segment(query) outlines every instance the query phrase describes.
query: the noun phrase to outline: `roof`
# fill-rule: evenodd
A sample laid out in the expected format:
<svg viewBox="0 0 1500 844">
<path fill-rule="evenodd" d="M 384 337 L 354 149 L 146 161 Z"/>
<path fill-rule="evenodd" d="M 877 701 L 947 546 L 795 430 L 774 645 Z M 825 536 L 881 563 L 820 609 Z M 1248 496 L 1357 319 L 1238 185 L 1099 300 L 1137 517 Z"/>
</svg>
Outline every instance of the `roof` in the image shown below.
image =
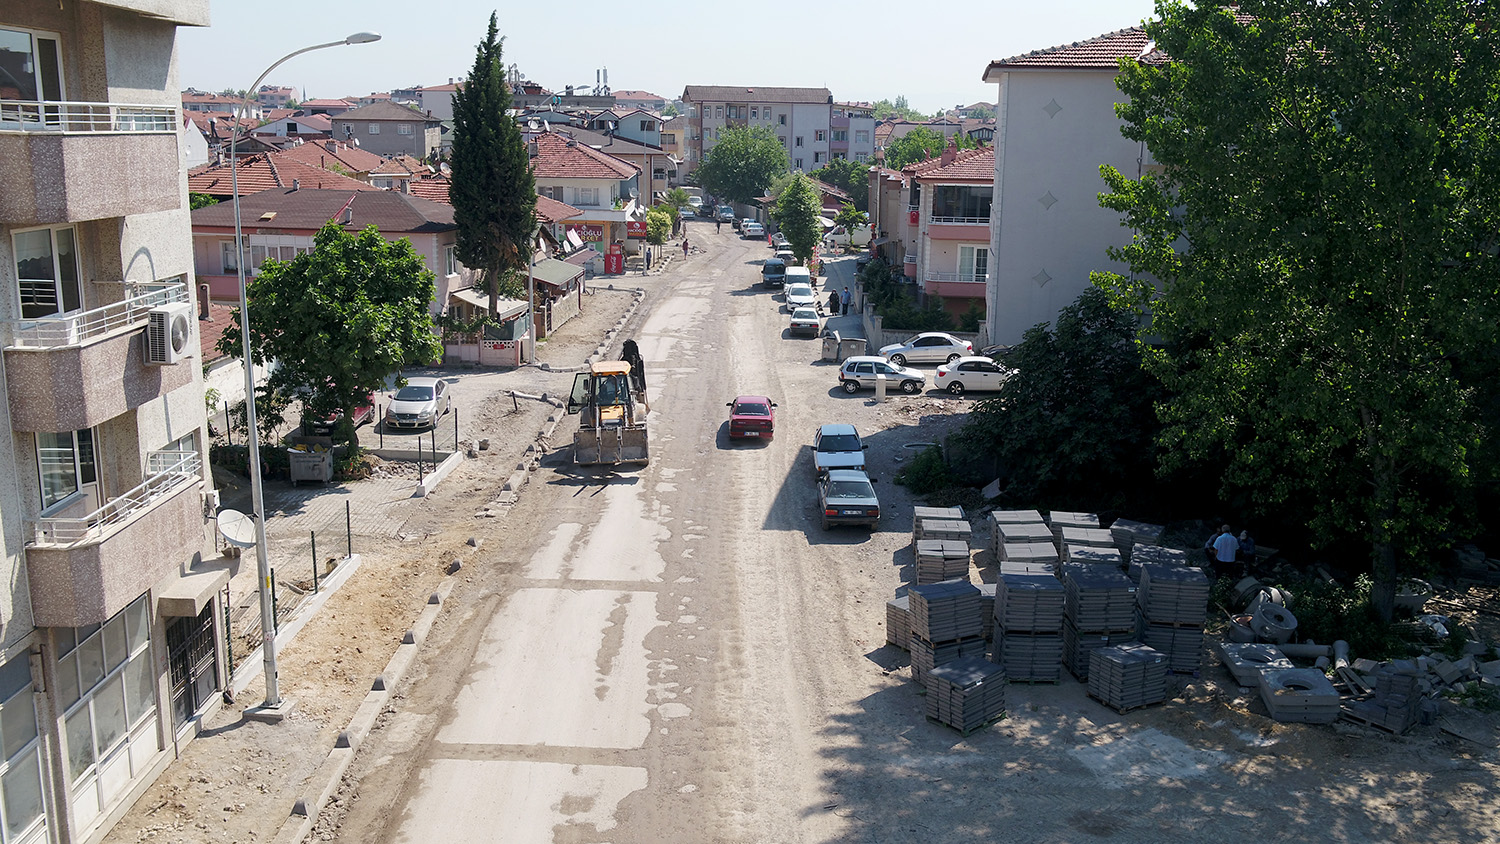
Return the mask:
<svg viewBox="0 0 1500 844">
<path fill-rule="evenodd" d="M 233 106 L 242 105 L 242 100 L 236 97 L 226 96 L 220 94 L 199 92 L 184 92 L 181 96 L 181 101 L 185 103 L 191 102 L 196 103 L 221 103 Z"/>
<path fill-rule="evenodd" d="M 279 116 L 269 118 L 267 122 L 260 125 L 256 129 L 269 129 L 272 124 L 285 120 L 293 121 L 306 128 L 322 133 L 332 132 L 332 119 L 327 115 L 316 114 L 310 115 L 292 113 L 288 110 L 279 109 L 275 111 L 288 112 Z"/>
<path fill-rule="evenodd" d="M 430 178 L 423 178 L 411 179 L 406 183 L 405 190 L 412 195 L 435 202 L 452 205 L 449 193 L 451 182 L 446 176 L 435 176 Z"/>
<path fill-rule="evenodd" d="M 919 182 L 972 181 L 993 182 L 995 178 L 995 151 L 993 147 L 985 147 L 959 151 L 952 163 L 927 170 L 918 176 Z"/>
<path fill-rule="evenodd" d="M 579 209 L 548 197 L 539 195 L 536 204 L 536 214 L 539 219 L 549 223 L 556 223 L 566 219 L 580 216 L 584 213 Z"/>
<path fill-rule="evenodd" d="M 337 121 L 369 120 L 413 121 L 421 120 L 434 125 L 440 123 L 437 119 L 411 108 L 387 101 L 381 101 L 347 111 L 334 117 Z"/>
<path fill-rule="evenodd" d="M 1001 72 L 1031 69 L 1117 70 L 1119 59 L 1141 60 L 1150 64 L 1165 64 L 1166 56 L 1154 47 L 1143 26 L 1138 25 L 1070 44 L 1038 50 L 1004 59 L 992 61 L 988 66 L 983 77 L 986 82 L 996 81 L 991 75 Z"/>
<path fill-rule="evenodd" d="M 340 141 L 332 140 L 318 140 L 290 147 L 279 154 L 279 158 L 295 160 L 325 169 L 332 170 L 336 167 L 352 172 L 368 172 L 380 166 L 386 161 L 384 157 Z"/>
<path fill-rule="evenodd" d="M 319 98 L 302 101 L 300 104 L 300 108 L 333 107 L 354 108 L 355 101 L 344 99 Z"/>
<path fill-rule="evenodd" d="M 371 191 L 380 190 L 371 185 L 289 157 L 283 152 L 273 152 L 242 157 L 236 169 L 241 197 L 273 188 L 292 188 L 295 180 L 305 189 L 335 189 L 345 191 Z M 189 192 L 228 197 L 233 195 L 230 165 L 226 162 L 202 165 L 189 170 Z"/>
<path fill-rule="evenodd" d="M 466 288 L 450 292 L 450 300 L 456 300 L 487 311 L 489 307 L 489 296 L 487 292 L 476 288 Z M 527 305 L 526 301 L 515 300 L 500 296 L 497 301 L 498 318 L 502 320 L 510 319 L 526 311 Z"/>
<path fill-rule="evenodd" d="M 427 86 L 413 89 L 417 91 L 434 92 L 454 92 L 461 88 L 461 83 L 451 82 L 446 84 L 431 86 Z"/>
<path fill-rule="evenodd" d="M 232 315 L 234 310 L 233 306 L 208 303 L 209 320 L 199 319 L 201 363 L 207 364 L 226 356 L 217 349 L 217 345 L 225 330 L 232 322 Z"/>
<path fill-rule="evenodd" d="M 824 194 L 848 201 L 852 201 L 851 195 L 846 191 L 834 185 L 815 179 L 811 179 L 814 185 Z"/>
<path fill-rule="evenodd" d="M 800 103 L 825 104 L 832 102 L 832 95 L 829 89 L 825 88 L 751 87 L 729 86 L 709 86 L 689 85 L 684 88 L 683 99 L 695 102 L 745 102 Z"/>
<path fill-rule="evenodd" d="M 585 270 L 583 267 L 560 260 L 551 258 L 547 258 L 535 263 L 532 268 L 532 275 L 534 279 L 554 286 L 561 287 L 584 274 Z"/>
<path fill-rule="evenodd" d="M 661 147 L 647 144 L 616 134 L 612 136 L 598 131 L 569 126 L 558 126 L 553 130 L 558 134 L 572 137 L 581 143 L 611 154 L 658 155 L 664 152 Z"/>
<path fill-rule="evenodd" d="M 617 101 L 624 100 L 666 100 L 666 98 L 647 91 L 637 90 L 625 90 L 623 91 L 612 91 L 613 95 Z"/>
<path fill-rule="evenodd" d="M 634 165 L 553 132 L 538 133 L 534 141 L 537 152 L 532 161 L 535 178 L 599 179 L 622 180 L 635 176 L 640 170 Z"/>
<path fill-rule="evenodd" d="M 263 215 L 274 214 L 266 223 L 282 230 L 317 230 L 348 207 L 352 213 L 350 228 L 359 229 L 372 224 L 384 234 L 417 234 L 450 231 L 456 228 L 451 206 L 394 191 L 370 190 L 362 191 L 310 189 L 305 187 L 298 190 L 276 188 L 242 196 L 240 201 L 242 220 L 253 228 Z M 221 203 L 191 211 L 193 228 L 232 228 L 234 224 L 233 206 L 229 203 Z"/>
<path fill-rule="evenodd" d="M 372 175 L 389 175 L 404 176 L 413 175 L 420 176 L 432 174 L 432 168 L 425 163 L 405 153 L 385 160 L 371 171 Z"/>
</svg>

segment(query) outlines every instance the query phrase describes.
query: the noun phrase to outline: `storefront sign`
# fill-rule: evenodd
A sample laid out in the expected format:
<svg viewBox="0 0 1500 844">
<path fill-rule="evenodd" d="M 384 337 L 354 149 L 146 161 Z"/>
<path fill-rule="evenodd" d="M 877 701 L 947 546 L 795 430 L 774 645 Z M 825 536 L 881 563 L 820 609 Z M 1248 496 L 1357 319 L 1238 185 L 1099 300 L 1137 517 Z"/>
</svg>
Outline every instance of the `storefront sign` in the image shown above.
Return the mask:
<svg viewBox="0 0 1500 844">
<path fill-rule="evenodd" d="M 605 240 L 604 225 L 596 223 L 584 223 L 580 224 L 567 224 L 566 231 L 576 233 L 582 241 L 590 243 L 600 243 Z"/>
<path fill-rule="evenodd" d="M 647 223 L 644 221 L 626 221 L 627 235 L 628 239 L 645 239 L 647 236 Z"/>
</svg>

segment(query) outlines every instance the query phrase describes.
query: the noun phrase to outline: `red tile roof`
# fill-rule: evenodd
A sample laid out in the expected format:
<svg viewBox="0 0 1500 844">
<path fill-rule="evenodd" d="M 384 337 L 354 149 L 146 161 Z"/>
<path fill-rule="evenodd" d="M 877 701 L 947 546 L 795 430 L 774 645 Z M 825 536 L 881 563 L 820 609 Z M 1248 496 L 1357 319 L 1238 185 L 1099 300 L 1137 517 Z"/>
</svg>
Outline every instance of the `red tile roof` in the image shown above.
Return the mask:
<svg viewBox="0 0 1500 844">
<path fill-rule="evenodd" d="M 237 166 L 240 197 L 274 188 L 292 188 L 294 181 L 307 189 L 335 189 L 347 191 L 375 191 L 379 189 L 365 183 L 286 156 L 282 151 L 243 157 Z M 189 191 L 220 197 L 232 197 L 233 191 L 229 162 L 204 164 L 189 171 Z"/>
<path fill-rule="evenodd" d="M 940 165 L 926 170 L 917 176 L 919 182 L 928 183 L 943 183 L 959 181 L 976 181 L 986 183 L 993 183 L 995 176 L 995 154 L 994 147 L 986 147 L 959 151 L 952 163 L 945 166 Z M 933 164 L 941 159 L 931 159 L 922 164 Z"/>
<path fill-rule="evenodd" d="M 1109 33 L 1087 40 L 1031 52 L 990 62 L 984 77 L 985 81 L 996 81 L 990 78 L 993 73 L 1015 70 L 1036 69 L 1057 69 L 1116 70 L 1120 59 L 1139 59 L 1152 64 L 1166 63 L 1166 56 L 1155 48 L 1142 26 L 1136 26 Z"/>
<path fill-rule="evenodd" d="M 640 170 L 634 165 L 550 131 L 537 134 L 534 141 L 537 152 L 531 161 L 536 178 L 600 179 L 623 180 L 635 176 Z"/>
<path fill-rule="evenodd" d="M 823 104 L 832 102 L 832 93 L 826 88 L 754 87 L 689 85 L 684 88 L 683 99 L 694 102 L 735 102 L 804 103 Z"/>
<path fill-rule="evenodd" d="M 536 213 L 538 218 L 548 223 L 555 223 L 578 216 L 583 214 L 582 210 L 545 196 L 538 196 L 536 206 Z"/>
<path fill-rule="evenodd" d="M 416 176 L 425 176 L 432 174 L 432 167 L 406 153 L 386 160 L 371 171 L 371 175 Z"/>
<path fill-rule="evenodd" d="M 280 158 L 290 159 L 335 172 L 339 169 L 349 173 L 367 173 L 383 165 L 386 159 L 382 156 L 342 142 L 333 140 L 321 140 L 301 144 L 288 148 L 279 154 Z"/>
<path fill-rule="evenodd" d="M 315 231 L 342 213 L 346 206 L 352 213 L 352 221 L 346 226 L 356 230 L 374 224 L 382 234 L 417 234 L 450 231 L 455 228 L 452 206 L 393 191 L 372 190 L 359 192 L 344 189 L 332 190 L 304 189 L 296 190 L 276 188 L 241 197 L 241 219 L 253 229 L 262 216 L 274 213 L 275 217 L 263 224 L 284 230 Z M 190 212 L 194 230 L 234 228 L 233 205 L 222 202 Z"/>
<path fill-rule="evenodd" d="M 419 178 L 409 180 L 406 184 L 406 189 L 410 195 L 432 201 L 450 205 L 452 204 L 449 192 L 451 181 L 445 176 L 436 176 L 431 178 Z"/>
<path fill-rule="evenodd" d="M 210 303 L 208 307 L 209 320 L 199 320 L 201 363 L 208 364 L 226 356 L 217 350 L 217 345 L 225 330 L 232 322 L 233 306 Z"/>
</svg>

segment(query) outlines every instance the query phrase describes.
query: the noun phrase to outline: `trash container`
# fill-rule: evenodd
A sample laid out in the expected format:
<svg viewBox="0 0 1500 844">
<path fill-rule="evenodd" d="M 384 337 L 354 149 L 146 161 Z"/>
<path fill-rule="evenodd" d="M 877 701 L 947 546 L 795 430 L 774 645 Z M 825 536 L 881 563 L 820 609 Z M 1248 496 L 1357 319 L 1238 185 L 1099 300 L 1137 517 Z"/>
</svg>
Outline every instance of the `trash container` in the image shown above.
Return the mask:
<svg viewBox="0 0 1500 844">
<path fill-rule="evenodd" d="M 867 341 L 863 338 L 845 338 L 840 340 L 839 347 L 839 360 L 843 360 L 849 357 L 863 355 L 866 351 Z"/>
<path fill-rule="evenodd" d="M 841 359 L 839 354 L 841 338 L 837 331 L 829 330 L 824 330 L 822 337 L 822 360 L 836 362 Z"/>
<path fill-rule="evenodd" d="M 326 484 L 331 481 L 333 472 L 331 451 L 306 452 L 288 451 L 290 479 L 294 485 L 302 481 L 314 481 Z"/>
</svg>

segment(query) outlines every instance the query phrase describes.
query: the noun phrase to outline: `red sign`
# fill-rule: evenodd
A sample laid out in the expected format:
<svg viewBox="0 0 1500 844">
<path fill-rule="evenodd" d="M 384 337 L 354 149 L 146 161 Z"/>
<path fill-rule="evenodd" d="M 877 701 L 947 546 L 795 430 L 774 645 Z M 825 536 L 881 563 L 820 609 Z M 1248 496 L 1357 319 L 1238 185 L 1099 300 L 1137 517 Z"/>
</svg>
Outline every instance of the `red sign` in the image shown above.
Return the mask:
<svg viewBox="0 0 1500 844">
<path fill-rule="evenodd" d="M 623 245 L 617 242 L 615 243 L 611 243 L 608 247 L 608 255 L 623 255 Z"/>
<path fill-rule="evenodd" d="M 919 221 L 919 212 L 915 210 L 909 211 L 909 219 L 910 225 L 918 225 Z"/>
<path fill-rule="evenodd" d="M 586 223 L 584 224 L 570 224 L 566 226 L 567 231 L 576 233 L 582 242 L 599 243 L 604 242 L 604 226 L 601 224 L 594 224 Z"/>
<path fill-rule="evenodd" d="M 620 275 L 624 273 L 624 256 L 621 254 L 609 254 L 605 256 L 605 273 L 611 275 Z"/>
<path fill-rule="evenodd" d="M 632 239 L 645 239 L 647 236 L 647 223 L 644 221 L 626 221 L 627 238 Z"/>
</svg>

